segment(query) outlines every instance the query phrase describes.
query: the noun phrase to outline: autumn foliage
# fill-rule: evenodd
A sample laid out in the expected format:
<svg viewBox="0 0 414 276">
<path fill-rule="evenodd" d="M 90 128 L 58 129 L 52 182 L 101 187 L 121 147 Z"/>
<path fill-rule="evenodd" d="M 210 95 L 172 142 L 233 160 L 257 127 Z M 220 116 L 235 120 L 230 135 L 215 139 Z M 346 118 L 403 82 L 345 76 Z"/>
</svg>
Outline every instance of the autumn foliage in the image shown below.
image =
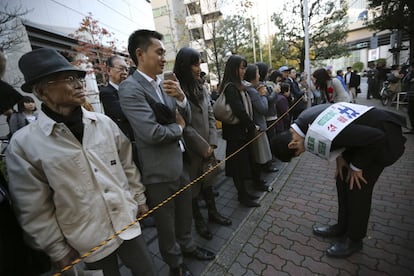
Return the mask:
<svg viewBox="0 0 414 276">
<path fill-rule="evenodd" d="M 78 65 L 83 62 L 88 62 L 92 63 L 99 84 L 104 84 L 107 82 L 105 61 L 116 51 L 116 40 L 113 36 L 114 34 L 110 32 L 105 28 L 100 26 L 98 20 L 94 19 L 92 13 L 88 13 L 88 15 L 82 20 L 78 29 L 69 35 L 78 41 L 78 44 L 72 48 L 78 53 L 74 59 L 74 63 Z"/>
</svg>

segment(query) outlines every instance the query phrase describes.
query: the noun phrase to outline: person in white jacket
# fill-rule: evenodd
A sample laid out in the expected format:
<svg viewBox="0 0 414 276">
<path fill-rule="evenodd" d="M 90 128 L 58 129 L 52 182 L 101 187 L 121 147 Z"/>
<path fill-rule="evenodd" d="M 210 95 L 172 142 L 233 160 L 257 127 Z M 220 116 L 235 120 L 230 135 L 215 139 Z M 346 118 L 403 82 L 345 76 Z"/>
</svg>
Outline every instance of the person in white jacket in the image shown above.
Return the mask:
<svg viewBox="0 0 414 276">
<path fill-rule="evenodd" d="M 127 230 L 121 231 L 126 226 L 134 222 L 137 217 L 148 211 L 144 193 L 145 189 L 140 180 L 140 174 L 133 162 L 130 142 L 113 121 L 105 115 L 87 111 L 81 106 L 87 97 L 82 80 L 86 73 L 73 66 L 61 55 L 53 49 L 41 48 L 24 54 L 18 62 L 25 79 L 22 89 L 26 92 L 33 92 L 42 102 L 38 120 L 17 132 L 9 144 L 6 157 L 12 199 L 19 222 L 31 240 L 32 246 L 47 253 L 60 269 L 69 265 L 76 259 L 112 236 L 106 244 L 88 256 L 84 260 L 88 269 L 103 270 L 105 275 L 120 275 L 118 267 L 118 256 L 134 275 L 156 275 L 152 260 L 141 232 L 139 223 L 132 224 Z"/>
<path fill-rule="evenodd" d="M 321 68 L 316 70 L 312 75 L 316 88 L 322 93 L 325 103 L 347 102 L 351 102 L 351 98 L 348 92 L 344 88 L 340 81 L 335 78 L 331 78 L 325 68 Z"/>
</svg>

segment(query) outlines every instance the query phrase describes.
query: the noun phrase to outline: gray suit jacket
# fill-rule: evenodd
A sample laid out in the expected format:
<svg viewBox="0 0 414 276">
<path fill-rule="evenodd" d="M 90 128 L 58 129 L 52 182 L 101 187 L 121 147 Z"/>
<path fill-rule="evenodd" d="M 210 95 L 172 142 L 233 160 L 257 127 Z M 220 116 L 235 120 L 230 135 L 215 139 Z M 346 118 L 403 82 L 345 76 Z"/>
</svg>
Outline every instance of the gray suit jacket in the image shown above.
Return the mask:
<svg viewBox="0 0 414 276">
<path fill-rule="evenodd" d="M 161 102 L 154 88 L 139 72 L 136 71 L 119 85 L 119 94 L 121 107 L 125 115 L 133 128 L 136 143 L 139 162 L 142 175 L 142 182 L 146 185 L 156 183 L 169 182 L 178 180 L 183 170 L 183 155 L 179 145 L 179 141 L 182 137 L 182 132 L 178 124 L 174 123 L 167 125 L 162 125 L 157 122 L 154 113 L 146 99 L 145 94 L 157 102 Z M 183 109 L 176 104 L 175 98 L 169 96 L 163 92 L 163 97 L 165 104 L 173 111 L 178 110 L 188 124 L 191 120 L 191 111 L 188 104 Z"/>
</svg>

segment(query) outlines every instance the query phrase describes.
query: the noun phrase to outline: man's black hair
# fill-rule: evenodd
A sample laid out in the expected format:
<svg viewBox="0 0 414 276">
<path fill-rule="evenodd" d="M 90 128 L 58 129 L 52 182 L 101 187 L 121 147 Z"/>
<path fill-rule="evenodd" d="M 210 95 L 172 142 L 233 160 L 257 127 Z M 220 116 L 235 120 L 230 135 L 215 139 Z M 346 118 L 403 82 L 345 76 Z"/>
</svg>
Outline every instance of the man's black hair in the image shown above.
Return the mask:
<svg viewBox="0 0 414 276">
<path fill-rule="evenodd" d="M 163 35 L 157 31 L 147 30 L 143 29 L 145 30 L 138 30 L 132 33 L 129 38 L 128 41 L 128 50 L 130 57 L 137 66 L 138 66 L 138 61 L 136 55 L 136 49 L 140 48 L 144 51 L 146 51 L 151 44 L 151 39 L 154 38 L 159 40 L 163 40 Z"/>
<path fill-rule="evenodd" d="M 276 158 L 283 162 L 290 162 L 293 157 L 295 157 L 295 151 L 294 149 L 290 149 L 289 150 L 288 145 L 292 140 L 292 134 L 289 129 L 280 133 L 276 134 L 275 138 L 271 141 L 271 146 L 272 152 Z"/>
</svg>

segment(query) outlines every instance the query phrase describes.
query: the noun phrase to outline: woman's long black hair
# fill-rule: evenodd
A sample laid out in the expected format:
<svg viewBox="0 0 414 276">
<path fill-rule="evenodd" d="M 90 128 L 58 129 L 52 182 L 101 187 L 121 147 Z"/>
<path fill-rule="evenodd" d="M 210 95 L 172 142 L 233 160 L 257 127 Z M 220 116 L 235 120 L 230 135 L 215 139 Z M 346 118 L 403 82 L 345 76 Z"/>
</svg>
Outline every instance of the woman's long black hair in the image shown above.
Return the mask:
<svg viewBox="0 0 414 276">
<path fill-rule="evenodd" d="M 330 80 L 331 80 L 331 78 L 326 70 L 327 69 L 321 68 L 314 71 L 313 76 L 315 79 L 315 83 L 318 89 L 322 91 L 326 91 L 327 87 L 327 81 Z"/>
<path fill-rule="evenodd" d="M 234 84 L 238 89 L 242 90 L 242 80 L 239 73 L 239 69 L 241 64 L 242 64 L 246 67 L 247 66 L 247 62 L 245 58 L 241 56 L 237 55 L 231 55 L 226 64 L 222 82 L 221 83 L 219 88 L 218 90 L 220 94 L 227 83 L 230 82 Z"/>
<path fill-rule="evenodd" d="M 200 79 L 195 79 L 192 73 L 192 65 L 198 64 L 201 60 L 201 56 L 199 52 L 194 49 L 187 47 L 185 47 L 180 49 L 176 57 L 173 71 L 180 83 L 180 85 L 184 92 L 188 97 L 190 101 L 196 104 L 199 104 L 200 94 L 202 97 L 202 87 Z"/>
</svg>

